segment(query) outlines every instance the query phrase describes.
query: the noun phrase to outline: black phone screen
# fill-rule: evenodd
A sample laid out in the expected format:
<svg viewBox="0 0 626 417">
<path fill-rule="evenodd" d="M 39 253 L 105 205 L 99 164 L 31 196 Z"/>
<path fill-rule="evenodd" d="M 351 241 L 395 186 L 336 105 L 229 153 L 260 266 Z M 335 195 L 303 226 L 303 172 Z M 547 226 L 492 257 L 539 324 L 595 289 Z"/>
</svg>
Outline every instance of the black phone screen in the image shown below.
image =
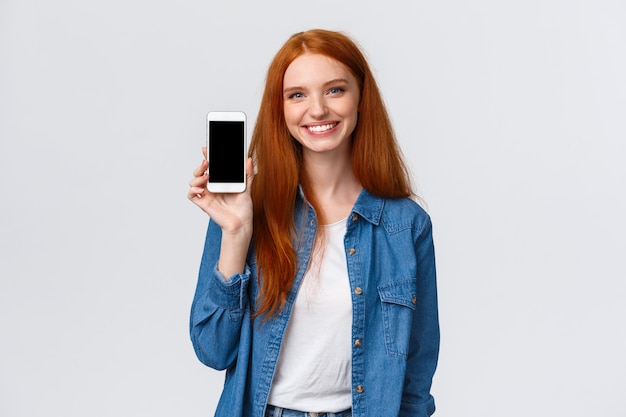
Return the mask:
<svg viewBox="0 0 626 417">
<path fill-rule="evenodd" d="M 238 121 L 209 121 L 209 147 L 208 151 L 209 169 L 209 182 L 220 183 L 243 183 L 245 180 L 244 157 L 245 131 L 244 126 L 244 122 Z"/>
</svg>

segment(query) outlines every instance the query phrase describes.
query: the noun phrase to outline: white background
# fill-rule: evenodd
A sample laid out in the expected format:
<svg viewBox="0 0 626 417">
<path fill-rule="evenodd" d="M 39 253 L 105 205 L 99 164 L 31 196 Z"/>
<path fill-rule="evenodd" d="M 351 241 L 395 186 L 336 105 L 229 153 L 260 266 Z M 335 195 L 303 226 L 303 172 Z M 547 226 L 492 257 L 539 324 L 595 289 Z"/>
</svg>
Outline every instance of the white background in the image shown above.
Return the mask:
<svg viewBox="0 0 626 417">
<path fill-rule="evenodd" d="M 317 27 L 345 31 L 357 39 L 370 60 L 421 193 L 434 220 L 438 263 L 442 335 L 440 366 L 433 385 L 439 417 L 626 416 L 626 302 L 626 196 L 626 3 L 620 0 L 434 1 L 287 1 L 243 2 L 116 0 L 89 2 L 78 0 L 0 0 L 0 416 L 212 416 L 224 376 L 198 363 L 188 338 L 188 316 L 208 218 L 186 200 L 187 183 L 200 160 L 208 110 L 244 110 L 255 121 L 266 69 L 274 54 L 291 33 Z"/>
</svg>

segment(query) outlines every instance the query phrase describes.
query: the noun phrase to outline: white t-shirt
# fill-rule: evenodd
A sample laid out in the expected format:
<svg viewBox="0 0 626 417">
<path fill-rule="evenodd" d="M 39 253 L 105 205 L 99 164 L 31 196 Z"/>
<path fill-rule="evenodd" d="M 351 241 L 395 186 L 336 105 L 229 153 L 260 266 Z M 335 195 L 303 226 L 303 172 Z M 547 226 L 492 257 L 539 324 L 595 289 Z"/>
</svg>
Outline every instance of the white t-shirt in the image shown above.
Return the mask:
<svg viewBox="0 0 626 417">
<path fill-rule="evenodd" d="M 321 264 L 314 259 L 305 275 L 294 305 L 291 317 L 286 329 L 281 350 L 268 401 L 273 406 L 311 412 L 338 412 L 351 408 L 351 358 L 352 306 L 344 243 L 346 220 L 325 226 L 325 238 L 323 243 Z"/>
</svg>

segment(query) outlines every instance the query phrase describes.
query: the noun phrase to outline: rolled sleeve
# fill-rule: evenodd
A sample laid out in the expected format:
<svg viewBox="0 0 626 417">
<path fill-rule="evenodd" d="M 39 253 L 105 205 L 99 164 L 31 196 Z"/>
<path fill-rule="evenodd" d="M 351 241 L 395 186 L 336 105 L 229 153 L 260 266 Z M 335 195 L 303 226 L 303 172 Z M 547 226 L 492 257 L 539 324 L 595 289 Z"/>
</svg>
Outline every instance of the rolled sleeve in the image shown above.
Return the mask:
<svg viewBox="0 0 626 417">
<path fill-rule="evenodd" d="M 190 337 L 197 356 L 200 361 L 209 367 L 220 370 L 227 369 L 236 361 L 240 337 L 242 321 L 248 308 L 248 284 L 250 277 L 250 267 L 246 265 L 243 273 L 234 275 L 227 280 L 217 269 L 221 236 L 221 229 L 211 221 L 207 234 L 205 246 L 190 316 Z"/>
</svg>

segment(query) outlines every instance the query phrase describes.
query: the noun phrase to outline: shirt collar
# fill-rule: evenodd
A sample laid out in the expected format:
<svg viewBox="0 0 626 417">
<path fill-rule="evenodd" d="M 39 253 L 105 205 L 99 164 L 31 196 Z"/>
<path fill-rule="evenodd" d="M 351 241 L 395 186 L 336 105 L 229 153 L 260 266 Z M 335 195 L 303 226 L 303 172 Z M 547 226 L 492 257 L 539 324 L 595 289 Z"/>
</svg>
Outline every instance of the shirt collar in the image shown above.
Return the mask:
<svg viewBox="0 0 626 417">
<path fill-rule="evenodd" d="M 353 210 L 353 212 L 357 213 L 370 222 L 376 225 L 380 223 L 384 207 L 385 199 L 371 194 L 367 190 L 363 189 L 356 201 Z"/>
<path fill-rule="evenodd" d="M 374 225 L 379 225 L 382 215 L 385 199 L 371 194 L 363 188 L 354 205 L 352 212 L 357 213 L 362 217 Z M 298 186 L 298 196 L 302 201 L 306 202 L 301 186 Z"/>
</svg>

